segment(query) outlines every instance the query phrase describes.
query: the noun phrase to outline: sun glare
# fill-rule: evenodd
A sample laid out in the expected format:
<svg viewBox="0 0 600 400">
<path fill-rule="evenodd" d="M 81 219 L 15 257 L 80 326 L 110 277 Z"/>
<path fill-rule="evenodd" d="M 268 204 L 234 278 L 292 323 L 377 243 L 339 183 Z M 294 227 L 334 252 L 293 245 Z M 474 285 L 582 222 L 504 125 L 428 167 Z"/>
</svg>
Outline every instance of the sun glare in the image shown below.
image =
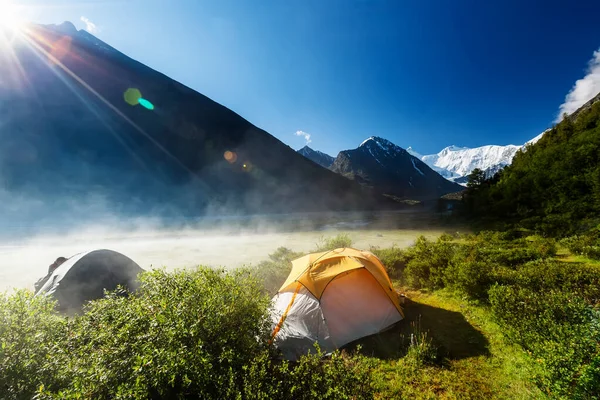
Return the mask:
<svg viewBox="0 0 600 400">
<path fill-rule="evenodd" d="M 19 15 L 17 6 L 15 4 L 12 0 L 0 0 L 0 28 L 4 28 L 15 29 L 19 28 L 22 24 L 22 20 Z"/>
</svg>

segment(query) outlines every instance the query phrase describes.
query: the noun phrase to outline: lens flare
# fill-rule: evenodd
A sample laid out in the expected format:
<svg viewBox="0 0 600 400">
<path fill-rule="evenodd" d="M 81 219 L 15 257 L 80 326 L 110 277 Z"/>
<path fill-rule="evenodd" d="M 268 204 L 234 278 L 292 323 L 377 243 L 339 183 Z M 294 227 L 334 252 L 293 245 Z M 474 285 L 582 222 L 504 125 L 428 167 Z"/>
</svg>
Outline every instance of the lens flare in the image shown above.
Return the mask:
<svg viewBox="0 0 600 400">
<path fill-rule="evenodd" d="M 232 164 L 233 163 L 235 163 L 237 159 L 237 156 L 235 152 L 230 151 L 226 151 L 224 154 L 224 156 L 225 160 Z"/>
<path fill-rule="evenodd" d="M 10 0 L 0 0 L 0 29 L 7 28 L 13 30 L 20 28 L 23 24 L 23 22 L 19 15 L 17 6 Z"/>
<path fill-rule="evenodd" d="M 72 42 L 72 38 L 68 36 L 64 36 L 52 44 L 50 54 L 54 57 L 49 59 L 49 63 L 56 64 L 53 59 L 60 61 L 66 56 L 70 53 L 71 49 Z"/>
<path fill-rule="evenodd" d="M 142 97 L 142 95 L 139 89 L 134 88 L 130 88 L 125 91 L 124 95 L 124 99 L 126 103 L 132 106 L 138 105 L 139 101 Z"/>
<path fill-rule="evenodd" d="M 139 98 L 138 101 L 139 104 L 143 107 L 149 110 L 154 110 L 154 105 L 149 101 L 143 98 Z"/>
<path fill-rule="evenodd" d="M 243 170 L 247 172 L 252 172 L 254 168 L 253 164 L 251 162 L 247 161 L 242 165 Z"/>
</svg>

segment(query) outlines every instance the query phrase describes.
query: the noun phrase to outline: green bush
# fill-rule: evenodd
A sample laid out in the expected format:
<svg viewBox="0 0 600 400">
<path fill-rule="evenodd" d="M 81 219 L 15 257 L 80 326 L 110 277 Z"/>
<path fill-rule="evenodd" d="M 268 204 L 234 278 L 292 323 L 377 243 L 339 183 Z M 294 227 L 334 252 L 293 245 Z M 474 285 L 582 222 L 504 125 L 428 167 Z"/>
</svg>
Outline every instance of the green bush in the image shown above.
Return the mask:
<svg viewBox="0 0 600 400">
<path fill-rule="evenodd" d="M 267 294 L 273 295 L 278 291 L 289 275 L 292 267 L 292 261 L 302 256 L 302 253 L 298 253 L 284 247 L 280 247 L 273 253 L 269 255 L 269 260 L 260 262 L 256 267 L 252 268 L 253 275 L 258 278 L 264 290 Z"/>
<path fill-rule="evenodd" d="M 404 283 L 416 288 L 437 289 L 446 287 L 457 290 L 471 298 L 490 303 L 493 312 L 511 338 L 529 352 L 541 366 L 537 384 L 551 396 L 587 399 L 600 392 L 600 326 L 598 306 L 600 302 L 600 270 L 594 265 L 553 260 L 558 249 L 555 239 L 533 236 L 526 238 L 521 235 L 485 231 L 475 235 L 466 235 L 459 243 L 446 236 L 432 242 L 421 236 L 412 247 L 403 251 L 377 250 L 382 259 L 390 258 L 386 265 L 397 265 Z M 597 236 L 588 233 L 581 248 L 586 250 Z M 582 239 L 570 240 L 577 246 Z"/>
<path fill-rule="evenodd" d="M 583 254 L 587 257 L 591 259 L 598 260 L 600 260 L 600 246 L 585 246 L 583 249 Z"/>
<path fill-rule="evenodd" d="M 319 350 L 316 354 L 302 357 L 297 363 L 283 363 L 278 366 L 271 378 L 278 382 L 284 382 L 279 387 L 277 393 L 265 393 L 264 399 L 278 398 L 283 399 L 372 399 L 374 395 L 370 364 L 367 359 L 359 355 L 350 356 L 344 353 L 335 352 L 326 360 L 321 360 L 322 354 Z M 248 398 L 254 398 L 251 394 Z"/>
<path fill-rule="evenodd" d="M 445 280 L 445 286 L 453 288 L 458 290 L 472 298 L 476 299 L 487 300 L 487 291 L 494 281 L 494 273 L 495 269 L 491 264 L 480 261 L 470 260 L 454 261 L 447 270 Z"/>
<path fill-rule="evenodd" d="M 344 233 L 342 233 L 330 238 L 321 237 L 316 245 L 315 252 L 321 252 L 333 250 L 339 248 L 347 248 L 352 247 L 353 243 L 349 235 Z"/>
<path fill-rule="evenodd" d="M 247 270 L 228 272 L 203 268 L 193 271 L 181 271 L 170 273 L 155 271 L 143 274 L 141 287 L 136 294 L 126 297 L 117 291 L 89 304 L 81 315 L 66 319 L 56 315 L 52 303 L 44 298 L 33 298 L 31 293 L 24 291 L 0 298 L 0 397 L 4 399 L 36 398 L 45 399 L 83 398 L 106 399 L 162 399 L 181 398 L 288 399 L 293 392 L 293 398 L 373 398 L 368 364 L 360 357 L 336 354 L 324 361 L 320 354 L 306 356 L 295 364 L 278 360 L 277 353 L 269 342 L 271 331 L 269 312 L 270 299 L 263 292 L 260 282 Z"/>
<path fill-rule="evenodd" d="M 386 269 L 386 271 L 391 279 L 403 279 L 403 273 L 406 266 L 406 262 L 405 255 L 403 250 L 395 246 L 390 248 L 382 249 L 375 247 L 371 247 L 370 251 L 378 257 L 381 261 Z"/>
<path fill-rule="evenodd" d="M 20 290 L 10 294 L 0 294 L 0 399 L 31 399 L 41 385 L 53 388 L 60 387 L 65 383 L 63 377 L 56 373 L 59 369 L 60 363 L 55 356 L 56 351 L 62 351 L 60 346 L 67 334 L 66 320 L 58 315 L 54 310 L 55 303 L 51 301 L 46 297 L 34 297 L 32 292 Z"/>
<path fill-rule="evenodd" d="M 538 292 L 542 292 L 559 289 L 580 297 L 584 299 L 588 304 L 600 304 L 600 271 L 596 268 L 580 263 L 563 262 L 556 260 L 549 259 L 530 262 L 522 266 L 512 274 L 511 279 L 512 284 Z"/>
<path fill-rule="evenodd" d="M 479 260 L 493 263 L 513 268 L 517 267 L 519 265 L 541 258 L 540 253 L 536 250 L 524 247 L 520 248 L 487 247 L 483 245 L 478 246 L 473 246 L 471 256 Z"/>
<path fill-rule="evenodd" d="M 600 235 L 597 229 L 593 229 L 584 234 L 572 236 L 562 239 L 560 244 L 568 248 L 571 253 L 584 256 L 596 260 L 600 260 Z"/>
<path fill-rule="evenodd" d="M 529 245 L 530 248 L 537 252 L 539 258 L 544 258 L 542 259 L 553 257 L 557 254 L 557 243 L 555 239 L 551 238 L 545 238 L 538 236 L 534 236 L 532 240 Z"/>
<path fill-rule="evenodd" d="M 201 268 L 193 272 L 183 271 L 172 273 L 157 271 L 146 273 L 142 278 L 142 286 L 135 295 L 125 298 L 114 294 L 90 304 L 84 314 L 72 321 L 63 364 L 68 367 L 64 372 L 71 380 L 69 387 L 53 393 L 53 396 L 73 396 L 83 393 L 90 398 L 170 398 L 191 395 L 207 398 L 235 398 L 242 390 L 244 368 L 252 364 L 254 359 L 269 350 L 266 345 L 270 331 L 268 320 L 269 297 L 261 294 L 259 284 L 245 271 L 227 273 L 206 268 Z"/>
<path fill-rule="evenodd" d="M 445 238 L 439 239 L 434 242 L 429 240 L 421 235 L 416 241 L 413 247 L 406 250 L 405 254 L 407 262 L 404 272 L 406 283 L 415 288 L 440 289 L 444 287 L 445 272 L 456 251 L 458 246 Z"/>
<path fill-rule="evenodd" d="M 527 230 L 512 228 L 513 229 L 508 229 L 499 233 L 499 239 L 504 240 L 513 241 L 511 240 L 521 239 L 527 236 L 528 232 Z"/>
<path fill-rule="evenodd" d="M 498 286 L 490 288 L 490 301 L 494 314 L 503 325 L 508 335 L 532 355 L 541 365 L 543 373 L 538 376 L 538 384 L 547 392 L 555 397 L 562 396 L 570 398 L 593 399 L 600 389 L 597 360 L 600 349 L 600 314 L 582 298 L 556 288 L 543 291 L 515 286 Z"/>
</svg>

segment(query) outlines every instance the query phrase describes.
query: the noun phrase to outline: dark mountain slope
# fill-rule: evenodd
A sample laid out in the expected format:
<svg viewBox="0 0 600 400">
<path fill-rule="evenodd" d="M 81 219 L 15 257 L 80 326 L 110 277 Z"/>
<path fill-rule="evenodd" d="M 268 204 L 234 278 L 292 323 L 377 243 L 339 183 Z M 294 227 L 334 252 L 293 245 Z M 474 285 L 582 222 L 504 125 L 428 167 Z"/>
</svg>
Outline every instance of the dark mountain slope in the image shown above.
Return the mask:
<svg viewBox="0 0 600 400">
<path fill-rule="evenodd" d="M 417 158 L 411 155 L 404 149 L 384 139 L 377 137 L 371 137 L 361 144 L 357 149 L 340 152 L 331 169 L 368 187 L 375 188 L 381 192 L 403 198 L 418 199 L 425 200 L 438 198 L 444 194 L 463 190 L 461 186 L 447 180 Z"/>
<path fill-rule="evenodd" d="M 0 33 L 0 103 L 0 183 L 0 197 L 14 205 L 15 210 L 31 217 L 62 210 L 69 214 L 81 208 L 84 216 L 92 203 L 94 212 L 99 208 L 121 213 L 197 216 L 208 213 L 243 214 L 247 213 L 368 209 L 389 205 L 383 198 L 311 162 L 266 132 L 256 127 L 238 115 L 206 97 L 122 54 L 86 32 L 76 30 L 72 24 L 66 23 L 60 26 L 31 26 L 19 35 Z M 128 89 L 138 89 L 142 97 L 155 105 L 152 110 L 125 102 Z M 26 199 L 30 209 L 18 209 L 19 199 Z"/>
<path fill-rule="evenodd" d="M 308 146 L 304 146 L 302 149 L 298 150 L 298 153 L 309 159 L 314 162 L 326 168 L 330 168 L 333 163 L 335 158 L 325 153 L 318 151 L 314 150 Z"/>
</svg>

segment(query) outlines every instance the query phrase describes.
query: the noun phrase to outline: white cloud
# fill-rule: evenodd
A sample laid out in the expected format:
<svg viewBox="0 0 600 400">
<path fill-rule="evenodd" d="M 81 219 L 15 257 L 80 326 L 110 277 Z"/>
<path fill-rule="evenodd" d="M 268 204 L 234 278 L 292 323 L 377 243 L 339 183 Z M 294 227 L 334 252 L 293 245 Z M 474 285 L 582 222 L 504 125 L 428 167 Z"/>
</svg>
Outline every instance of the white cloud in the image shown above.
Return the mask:
<svg viewBox="0 0 600 400">
<path fill-rule="evenodd" d="M 295 135 L 298 136 L 304 137 L 305 140 L 307 145 L 311 143 L 311 134 L 305 132 L 300 130 L 299 130 L 297 131 L 296 131 Z"/>
<path fill-rule="evenodd" d="M 564 113 L 571 114 L 600 92 L 600 49 L 594 52 L 591 60 L 589 61 L 586 76 L 581 79 L 577 80 L 575 84 L 566 97 L 564 103 L 560 106 L 558 115 L 555 122 L 560 122 Z"/>
<path fill-rule="evenodd" d="M 81 15 L 80 20 L 85 23 L 86 27 L 85 28 L 88 32 L 92 33 L 96 33 L 98 30 L 98 29 L 97 25 L 90 20 L 84 16 L 82 16 Z"/>
</svg>

